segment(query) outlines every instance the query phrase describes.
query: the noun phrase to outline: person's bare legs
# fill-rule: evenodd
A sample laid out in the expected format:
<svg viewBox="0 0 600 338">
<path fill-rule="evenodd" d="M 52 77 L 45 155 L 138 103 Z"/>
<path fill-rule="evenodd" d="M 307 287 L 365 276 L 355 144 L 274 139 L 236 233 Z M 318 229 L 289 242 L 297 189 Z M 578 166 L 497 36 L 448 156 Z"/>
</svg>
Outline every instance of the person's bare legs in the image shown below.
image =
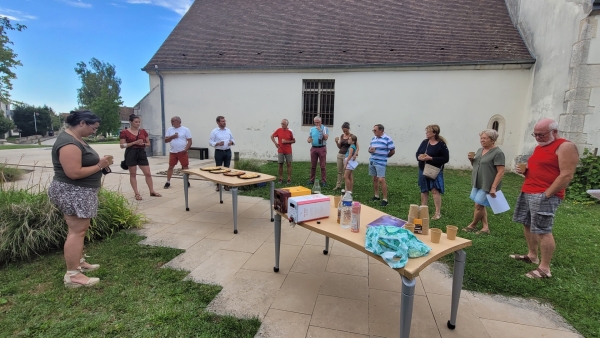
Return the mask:
<svg viewBox="0 0 600 338">
<path fill-rule="evenodd" d="M 379 197 L 379 181 L 377 176 L 373 176 L 373 180 L 374 194 L 375 197 Z"/>
<path fill-rule="evenodd" d="M 471 229 L 475 229 L 477 228 L 477 224 L 481 221 L 484 216 L 485 207 L 476 203 L 475 203 L 473 221 L 466 227 Z"/>
<path fill-rule="evenodd" d="M 489 232 L 489 226 L 488 222 L 487 211 L 486 207 L 482 206 L 481 206 L 483 214 L 482 219 L 481 217 L 482 227 L 481 231 L 485 232 Z"/>
<path fill-rule="evenodd" d="M 539 239 L 537 235 L 531 233 L 530 230 L 530 226 L 525 226 L 524 224 L 524 236 L 526 240 L 528 247 L 528 252 L 527 256 L 534 262 L 538 262 L 538 253 Z"/>
<path fill-rule="evenodd" d="M 140 195 L 138 190 L 137 183 L 136 174 L 137 176 L 137 166 L 130 166 L 129 169 L 130 183 L 134 192 L 134 193 L 136 196 Z"/>
<path fill-rule="evenodd" d="M 278 176 L 279 180 L 283 180 L 283 163 L 278 163 Z"/>
<path fill-rule="evenodd" d="M 345 187 L 346 191 L 353 191 L 353 183 L 352 170 L 345 170 L 344 176 L 345 182 Z"/>
<path fill-rule="evenodd" d="M 421 205 L 428 205 L 429 192 L 422 192 L 421 195 Z"/>
<path fill-rule="evenodd" d="M 156 194 L 153 187 L 153 181 L 150 169 L 148 164 L 148 166 L 140 166 L 140 168 L 143 173 L 145 177 L 145 180 L 151 194 Z"/>
<path fill-rule="evenodd" d="M 435 206 L 435 215 L 433 216 L 440 216 L 441 214 L 441 207 L 442 199 L 441 194 L 436 188 L 432 189 L 433 198 Z"/>
<path fill-rule="evenodd" d="M 552 233 L 547 234 L 543 234 L 535 235 L 537 237 L 540 244 L 541 257 L 540 261 L 539 268 L 548 274 L 550 274 L 550 263 L 554 252 L 556 247 L 555 241 Z"/>
<path fill-rule="evenodd" d="M 83 248 L 85 235 L 90 225 L 90 218 L 79 218 L 73 215 L 65 215 L 65 219 L 68 226 L 68 232 L 64 247 L 64 256 L 68 272 L 77 270 L 80 265 L 80 260 L 82 257 Z M 71 276 L 71 281 L 76 283 L 83 284 L 88 282 L 89 278 L 80 272 L 79 274 Z"/>
<path fill-rule="evenodd" d="M 174 166 L 169 166 L 167 172 L 167 182 L 170 182 L 170 180 L 173 174 L 174 168 Z"/>
<path fill-rule="evenodd" d="M 287 179 L 290 183 L 291 182 L 292 172 L 292 167 L 291 162 L 287 162 L 286 160 L 287 170 L 287 174 L 288 176 Z"/>
<path fill-rule="evenodd" d="M 380 185 L 381 185 L 382 193 L 383 200 L 386 200 L 387 202 L 388 195 L 388 191 L 386 182 L 385 177 L 380 177 L 382 178 L 378 178 Z"/>
</svg>

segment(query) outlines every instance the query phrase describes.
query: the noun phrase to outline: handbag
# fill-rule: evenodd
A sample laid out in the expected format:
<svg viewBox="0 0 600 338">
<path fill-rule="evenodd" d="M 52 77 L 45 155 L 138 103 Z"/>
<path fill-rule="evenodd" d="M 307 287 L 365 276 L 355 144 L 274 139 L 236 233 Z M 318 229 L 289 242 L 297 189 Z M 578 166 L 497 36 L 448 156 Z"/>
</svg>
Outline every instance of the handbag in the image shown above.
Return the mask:
<svg viewBox="0 0 600 338">
<path fill-rule="evenodd" d="M 121 161 L 120 167 L 124 170 L 128 170 L 128 167 L 125 160 L 122 160 L 124 161 Z M 138 131 L 138 135 L 136 137 L 136 142 L 139 136 L 140 132 L 141 131 Z M 126 154 L 128 150 L 127 148 L 125 151 L 125 158 L 126 160 Z"/>
<path fill-rule="evenodd" d="M 424 168 L 423 172 L 423 176 L 424 176 L 430 179 L 435 180 L 441 170 L 441 168 L 436 167 L 427 163 L 426 162 Z M 427 153 L 429 142 L 428 142 L 425 153 Z"/>
</svg>

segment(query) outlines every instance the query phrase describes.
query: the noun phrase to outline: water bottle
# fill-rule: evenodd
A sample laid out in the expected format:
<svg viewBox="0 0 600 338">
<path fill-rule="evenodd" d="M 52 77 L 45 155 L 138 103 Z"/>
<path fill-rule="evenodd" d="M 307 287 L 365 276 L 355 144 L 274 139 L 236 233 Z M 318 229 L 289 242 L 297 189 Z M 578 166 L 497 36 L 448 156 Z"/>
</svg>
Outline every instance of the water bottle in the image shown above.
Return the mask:
<svg viewBox="0 0 600 338">
<path fill-rule="evenodd" d="M 360 216 L 361 204 L 358 202 L 353 202 L 352 208 L 351 223 L 351 232 L 358 233 L 360 230 Z"/>
<path fill-rule="evenodd" d="M 321 192 L 321 188 L 318 180 L 315 180 L 314 183 L 312 190 L 312 194 L 320 194 Z"/>
<path fill-rule="evenodd" d="M 352 214 L 352 195 L 350 192 L 346 192 L 343 198 L 342 199 L 342 205 L 341 226 L 342 228 L 346 229 L 350 228 L 351 224 Z"/>
<path fill-rule="evenodd" d="M 345 193 L 345 189 L 342 189 L 340 199 L 337 207 L 338 209 L 337 219 L 337 223 L 340 224 L 341 222 L 341 218 L 342 204 L 342 200 Z"/>
</svg>

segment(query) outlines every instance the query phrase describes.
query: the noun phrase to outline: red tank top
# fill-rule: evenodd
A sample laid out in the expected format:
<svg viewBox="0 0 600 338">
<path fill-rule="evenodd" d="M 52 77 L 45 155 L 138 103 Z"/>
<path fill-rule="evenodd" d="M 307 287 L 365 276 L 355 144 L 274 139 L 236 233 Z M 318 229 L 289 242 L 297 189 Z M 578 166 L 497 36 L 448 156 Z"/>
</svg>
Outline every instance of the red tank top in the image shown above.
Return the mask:
<svg viewBox="0 0 600 338">
<path fill-rule="evenodd" d="M 524 183 L 522 187 L 522 192 L 530 194 L 541 193 L 545 192 L 552 184 L 559 175 L 560 171 L 558 159 L 556 152 L 559 146 L 568 140 L 560 138 L 550 144 L 545 146 L 537 146 L 528 161 L 528 166 Z M 564 200 L 565 189 L 562 189 L 554 195 Z"/>
</svg>

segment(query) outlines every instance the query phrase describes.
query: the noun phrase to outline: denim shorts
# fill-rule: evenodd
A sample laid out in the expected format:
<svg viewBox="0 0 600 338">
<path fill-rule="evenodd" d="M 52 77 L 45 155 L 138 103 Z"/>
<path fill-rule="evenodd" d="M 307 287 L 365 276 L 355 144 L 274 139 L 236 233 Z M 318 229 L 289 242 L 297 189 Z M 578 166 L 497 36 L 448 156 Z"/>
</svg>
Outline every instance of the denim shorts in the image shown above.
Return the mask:
<svg viewBox="0 0 600 338">
<path fill-rule="evenodd" d="M 534 234 L 547 234 L 552 233 L 555 213 L 562 200 L 558 197 L 554 196 L 547 198 L 544 193 L 528 194 L 521 192 L 517 200 L 513 217 L 513 221 L 520 223 L 530 228 L 530 232 Z"/>
<path fill-rule="evenodd" d="M 470 197 L 474 202 L 480 205 L 487 207 L 491 206 L 490 205 L 489 201 L 487 199 L 487 194 L 484 190 L 473 187 L 471 192 Z"/>
<path fill-rule="evenodd" d="M 380 178 L 385 178 L 386 170 L 386 166 L 384 165 L 378 165 L 373 163 L 375 162 L 370 161 L 369 164 L 369 174 L 370 176 L 374 176 Z"/>
</svg>

